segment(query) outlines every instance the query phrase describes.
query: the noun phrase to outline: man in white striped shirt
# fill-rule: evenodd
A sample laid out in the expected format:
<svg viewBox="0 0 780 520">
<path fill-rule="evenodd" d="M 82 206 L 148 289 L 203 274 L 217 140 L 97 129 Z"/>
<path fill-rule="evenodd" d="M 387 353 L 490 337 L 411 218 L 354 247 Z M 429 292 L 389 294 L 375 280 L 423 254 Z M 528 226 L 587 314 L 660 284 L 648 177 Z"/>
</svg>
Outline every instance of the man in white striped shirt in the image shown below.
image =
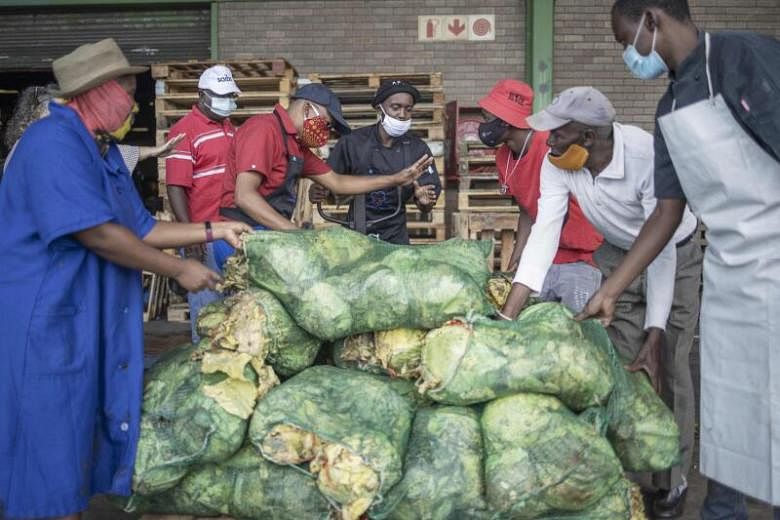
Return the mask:
<svg viewBox="0 0 780 520">
<path fill-rule="evenodd" d="M 530 127 L 538 131 L 550 131 L 550 153 L 542 165 L 538 214 L 523 252 L 509 297 L 500 315 L 506 319 L 514 319 L 531 294 L 540 290 L 557 249 L 562 226 L 566 218 L 569 194 L 576 199 L 585 216 L 605 240 L 594 254 L 594 260 L 606 279 L 611 274 L 636 239 L 645 221 L 655 209 L 653 136 L 639 128 L 614 122 L 615 110 L 605 95 L 591 87 L 575 87 L 562 92 L 547 108 L 527 118 Z M 698 225 L 688 208 L 673 238 L 644 274 L 622 296 L 616 307 L 615 319 L 607 330 L 619 353 L 630 369 L 647 371 L 657 391 L 665 386 L 662 396 L 673 411 L 680 427 L 682 464 L 653 478 L 653 484 L 665 492 L 684 486 L 692 456 L 694 425 L 694 397 L 688 358 L 699 312 L 699 287 L 702 259 L 701 251 L 691 239 Z"/>
<path fill-rule="evenodd" d="M 240 92 L 228 67 L 217 65 L 205 70 L 201 75 L 198 82 L 199 100 L 190 113 L 183 117 L 171 127 L 169 135 L 185 134 L 173 153 L 167 157 L 165 175 L 168 197 L 176 220 L 180 222 L 205 222 L 218 221 L 223 179 L 235 130 L 228 117 L 236 107 L 236 98 Z M 220 296 L 210 289 L 188 294 L 193 341 L 199 340 L 194 326 L 200 309 Z M 196 246 L 184 251 L 184 255 L 203 261 L 208 267 L 217 270 L 212 245 L 208 243 L 203 246 Z"/>
</svg>

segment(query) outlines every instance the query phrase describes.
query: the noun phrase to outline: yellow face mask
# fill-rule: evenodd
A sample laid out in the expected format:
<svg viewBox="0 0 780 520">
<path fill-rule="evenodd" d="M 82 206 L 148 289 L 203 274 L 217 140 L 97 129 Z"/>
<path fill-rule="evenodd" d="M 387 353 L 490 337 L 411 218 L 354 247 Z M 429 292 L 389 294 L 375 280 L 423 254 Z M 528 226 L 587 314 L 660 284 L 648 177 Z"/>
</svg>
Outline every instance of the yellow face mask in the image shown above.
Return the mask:
<svg viewBox="0 0 780 520">
<path fill-rule="evenodd" d="M 559 156 L 548 155 L 550 162 L 559 169 L 574 171 L 582 169 L 585 165 L 589 157 L 589 153 L 587 149 L 577 144 L 572 144 L 567 148 L 566 152 Z"/>
<path fill-rule="evenodd" d="M 134 104 L 130 113 L 121 126 L 108 134 L 117 141 L 122 141 L 126 136 L 129 132 L 134 122 L 135 117 L 139 110 L 137 103 Z"/>
</svg>

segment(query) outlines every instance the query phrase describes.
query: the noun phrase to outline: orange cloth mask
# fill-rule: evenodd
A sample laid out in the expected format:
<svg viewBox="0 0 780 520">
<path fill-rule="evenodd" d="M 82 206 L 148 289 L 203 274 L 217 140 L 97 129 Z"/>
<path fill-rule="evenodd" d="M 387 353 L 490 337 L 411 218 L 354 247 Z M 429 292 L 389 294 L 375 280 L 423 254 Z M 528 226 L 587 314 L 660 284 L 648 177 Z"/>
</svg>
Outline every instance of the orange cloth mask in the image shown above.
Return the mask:
<svg viewBox="0 0 780 520">
<path fill-rule="evenodd" d="M 551 163 L 558 168 L 563 170 L 574 171 L 582 169 L 585 165 L 589 157 L 589 153 L 587 149 L 577 144 L 572 144 L 567 148 L 566 152 L 559 156 L 555 156 L 549 153 L 548 157 Z"/>
</svg>

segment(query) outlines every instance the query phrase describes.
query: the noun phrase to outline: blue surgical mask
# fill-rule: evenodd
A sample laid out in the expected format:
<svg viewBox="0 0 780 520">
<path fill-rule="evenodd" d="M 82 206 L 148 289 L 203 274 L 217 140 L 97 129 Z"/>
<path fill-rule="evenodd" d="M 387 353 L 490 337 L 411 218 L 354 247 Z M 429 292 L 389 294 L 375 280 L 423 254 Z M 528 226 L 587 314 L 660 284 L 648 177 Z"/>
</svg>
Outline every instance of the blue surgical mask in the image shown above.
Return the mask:
<svg viewBox="0 0 780 520">
<path fill-rule="evenodd" d="M 207 94 L 209 109 L 215 114 L 222 117 L 228 117 L 237 109 L 237 102 L 231 97 L 226 97 L 208 96 Z"/>
<path fill-rule="evenodd" d="M 655 49 L 657 30 L 654 30 L 651 52 L 646 56 L 641 55 L 637 50 L 635 46 L 642 29 L 645 15 L 642 15 L 633 44 L 627 46 L 623 53 L 623 58 L 626 65 L 633 75 L 639 79 L 645 80 L 656 79 L 669 71 L 668 67 L 662 58 Z"/>
</svg>

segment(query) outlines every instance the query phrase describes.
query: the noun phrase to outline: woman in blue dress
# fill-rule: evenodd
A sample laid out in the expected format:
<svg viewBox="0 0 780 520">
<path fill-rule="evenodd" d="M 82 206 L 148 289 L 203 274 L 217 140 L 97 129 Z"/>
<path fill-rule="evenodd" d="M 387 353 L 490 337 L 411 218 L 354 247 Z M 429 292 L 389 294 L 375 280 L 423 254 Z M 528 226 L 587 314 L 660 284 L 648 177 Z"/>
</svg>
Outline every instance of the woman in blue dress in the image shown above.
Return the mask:
<svg viewBox="0 0 780 520">
<path fill-rule="evenodd" d="M 3 259 L 0 278 L 0 518 L 78 518 L 94 494 L 128 495 L 131 487 L 142 400 L 143 336 L 141 270 L 149 270 L 175 279 L 191 292 L 215 285 L 219 276 L 199 263 L 168 255 L 159 250 L 221 238 L 238 245 L 238 235 L 249 229 L 242 223 L 182 224 L 155 221 L 143 207 L 115 143 L 131 128 L 134 111 L 135 75 L 144 67 L 131 67 L 114 41 L 110 39 L 80 47 L 52 64 L 65 104 L 50 104 L 50 115 L 31 125 L 19 141 L 0 187 L 0 254 Z"/>
</svg>

